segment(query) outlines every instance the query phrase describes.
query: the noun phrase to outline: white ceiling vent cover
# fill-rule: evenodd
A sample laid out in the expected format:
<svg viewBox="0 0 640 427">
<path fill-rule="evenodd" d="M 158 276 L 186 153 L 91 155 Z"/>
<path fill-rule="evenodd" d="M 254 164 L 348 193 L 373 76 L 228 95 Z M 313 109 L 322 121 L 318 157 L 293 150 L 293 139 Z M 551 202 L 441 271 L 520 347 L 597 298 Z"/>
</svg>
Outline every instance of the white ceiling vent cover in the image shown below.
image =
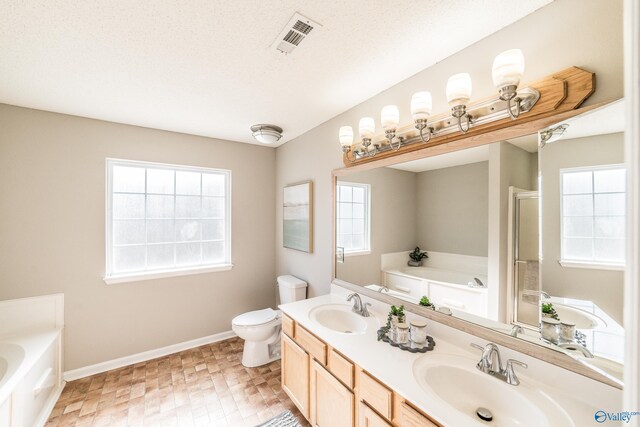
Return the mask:
<svg viewBox="0 0 640 427">
<path fill-rule="evenodd" d="M 322 26 L 318 23 L 309 19 L 299 13 L 295 13 L 290 20 L 278 36 L 272 45 L 274 47 L 279 51 L 286 54 L 290 53 L 315 29 Z"/>
</svg>

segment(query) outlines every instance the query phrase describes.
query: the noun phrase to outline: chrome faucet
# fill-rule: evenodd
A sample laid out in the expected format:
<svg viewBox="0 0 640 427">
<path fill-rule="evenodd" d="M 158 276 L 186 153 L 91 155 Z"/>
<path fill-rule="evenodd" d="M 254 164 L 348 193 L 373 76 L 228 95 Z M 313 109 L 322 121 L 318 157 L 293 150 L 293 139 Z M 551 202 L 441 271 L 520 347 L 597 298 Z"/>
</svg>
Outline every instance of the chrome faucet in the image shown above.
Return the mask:
<svg viewBox="0 0 640 427">
<path fill-rule="evenodd" d="M 484 288 L 486 287 L 482 281 L 479 278 L 475 277 L 474 276 L 473 281 L 469 281 L 467 284 L 468 287 L 473 288 Z"/>
<path fill-rule="evenodd" d="M 368 317 L 371 315 L 368 311 L 367 307 L 372 305 L 369 303 L 364 303 L 363 305 L 360 295 L 356 293 L 352 293 L 347 297 L 347 301 L 354 300 L 354 304 L 352 310 L 355 313 L 363 317 Z"/>
<path fill-rule="evenodd" d="M 580 351 L 583 355 L 584 357 L 589 358 L 594 358 L 594 356 L 587 348 L 582 345 L 575 343 L 562 343 L 557 345 L 560 346 L 558 347 L 568 350 L 573 350 Z"/>
<path fill-rule="evenodd" d="M 481 359 L 476 366 L 480 370 L 485 373 L 495 377 L 511 385 L 519 385 L 520 382 L 517 377 L 513 368 L 513 364 L 526 368 L 529 366 L 524 363 L 513 359 L 508 359 L 504 368 L 502 366 L 501 358 L 498 346 L 493 343 L 489 343 L 484 347 L 471 342 L 471 346 L 482 351 L 482 355 Z"/>
<path fill-rule="evenodd" d="M 522 327 L 518 325 L 514 325 L 511 330 L 510 334 L 512 337 L 516 337 L 519 335 L 517 334 L 522 334 L 525 332 L 523 328 Z"/>
</svg>

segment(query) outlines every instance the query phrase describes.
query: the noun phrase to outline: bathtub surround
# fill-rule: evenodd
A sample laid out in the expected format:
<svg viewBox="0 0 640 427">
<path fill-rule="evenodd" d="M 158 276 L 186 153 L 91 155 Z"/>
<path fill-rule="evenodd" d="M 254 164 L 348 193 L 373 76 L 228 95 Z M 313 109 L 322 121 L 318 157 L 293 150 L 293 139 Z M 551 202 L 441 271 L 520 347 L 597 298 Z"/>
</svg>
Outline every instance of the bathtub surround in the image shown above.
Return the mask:
<svg viewBox="0 0 640 427">
<path fill-rule="evenodd" d="M 63 363 L 62 359 L 64 320 L 64 297 L 61 293 L 36 297 L 0 301 L 0 368 L 4 367 L 0 373 L 0 425 L 16 427 L 43 425 L 59 397 L 64 385 L 62 378 Z"/>
<path fill-rule="evenodd" d="M 241 313 L 255 309 L 275 306 L 275 273 L 273 248 L 275 244 L 275 151 L 269 148 L 180 134 L 4 105 L 0 105 L 0 218 L 0 242 L 1 300 L 59 292 L 65 294 L 65 370 L 69 371 L 231 331 L 230 319 Z M 104 284 L 105 258 L 105 161 L 107 157 L 226 169 L 232 172 L 232 270 L 228 271 L 109 285 Z M 258 257 L 246 258 L 246 253 L 260 253 Z"/>
</svg>

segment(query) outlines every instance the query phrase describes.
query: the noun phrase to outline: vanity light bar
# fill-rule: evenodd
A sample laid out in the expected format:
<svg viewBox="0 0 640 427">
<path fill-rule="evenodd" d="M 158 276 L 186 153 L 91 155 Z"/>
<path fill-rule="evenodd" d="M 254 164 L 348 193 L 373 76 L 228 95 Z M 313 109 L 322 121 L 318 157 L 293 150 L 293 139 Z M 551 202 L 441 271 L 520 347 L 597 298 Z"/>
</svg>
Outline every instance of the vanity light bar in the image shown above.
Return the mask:
<svg viewBox="0 0 640 427">
<path fill-rule="evenodd" d="M 517 89 L 524 69 L 524 57 L 519 49 L 513 49 L 502 53 L 494 59 L 492 74 L 494 84 L 498 90 L 498 96 L 494 99 L 473 105 L 468 105 L 471 95 L 471 79 L 468 73 L 461 73 L 451 76 L 447 83 L 447 100 L 451 108 L 451 114 L 439 119 L 429 122 L 432 105 L 431 94 L 426 91 L 416 93 L 412 98 L 411 109 L 417 135 L 413 129 L 404 131 L 404 136 L 398 132 L 399 114 L 397 106 L 389 104 L 382 109 L 381 120 L 386 140 L 379 142 L 372 141 L 375 125 L 371 117 L 361 119 L 359 131 L 361 141 L 358 148 L 352 149 L 353 141 L 353 129 L 349 126 L 340 127 L 340 143 L 344 154 L 351 163 L 361 159 L 374 156 L 378 153 L 398 150 L 403 146 L 419 143 L 428 143 L 432 136 L 442 136 L 459 131 L 465 133 L 472 127 L 510 117 L 514 121 L 522 113 L 530 111 L 540 98 L 540 93 L 536 89 L 530 88 Z M 363 126 L 364 120 L 367 126 Z"/>
<path fill-rule="evenodd" d="M 471 117 L 471 123 L 474 125 L 480 125 L 510 117 L 507 106 L 503 100 L 497 98 L 483 103 L 468 107 L 467 112 Z M 433 129 L 433 134 L 440 136 L 451 134 L 459 131 L 458 122 L 451 114 L 443 118 L 433 121 L 427 125 Z M 528 112 L 536 104 L 540 97 L 540 93 L 536 89 L 530 88 L 524 88 L 517 92 L 518 96 L 523 98 L 520 109 L 521 113 Z M 422 143 L 421 136 L 419 134 L 409 137 L 399 136 L 402 140 L 402 146 Z M 358 149 L 354 151 L 355 157 L 354 161 L 371 156 L 371 150 Z M 394 150 L 386 143 L 377 147 L 377 152 L 381 153 Z"/>
</svg>

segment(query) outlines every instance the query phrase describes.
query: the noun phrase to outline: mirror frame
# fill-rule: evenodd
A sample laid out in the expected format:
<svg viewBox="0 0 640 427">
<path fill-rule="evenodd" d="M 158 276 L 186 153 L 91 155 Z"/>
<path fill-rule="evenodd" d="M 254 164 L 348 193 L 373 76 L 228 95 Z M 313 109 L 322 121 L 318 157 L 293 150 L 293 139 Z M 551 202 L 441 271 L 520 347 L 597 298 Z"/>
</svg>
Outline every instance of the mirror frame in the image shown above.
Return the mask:
<svg viewBox="0 0 640 427">
<path fill-rule="evenodd" d="M 490 132 L 423 149 L 352 166 L 332 170 L 332 182 L 332 284 L 336 285 L 391 305 L 398 303 L 396 298 L 381 294 L 365 287 L 341 280 L 336 277 L 336 185 L 339 178 L 363 171 L 452 152 L 532 134 L 556 123 L 600 108 L 619 100 L 615 99 L 588 106 L 551 115 L 522 124 L 515 121 L 509 126 Z M 405 306 L 405 310 L 461 331 L 511 349 L 619 389 L 623 388 L 622 382 L 579 360 L 561 351 L 549 348 L 540 344 L 514 337 L 468 321 L 412 304 Z"/>
</svg>

